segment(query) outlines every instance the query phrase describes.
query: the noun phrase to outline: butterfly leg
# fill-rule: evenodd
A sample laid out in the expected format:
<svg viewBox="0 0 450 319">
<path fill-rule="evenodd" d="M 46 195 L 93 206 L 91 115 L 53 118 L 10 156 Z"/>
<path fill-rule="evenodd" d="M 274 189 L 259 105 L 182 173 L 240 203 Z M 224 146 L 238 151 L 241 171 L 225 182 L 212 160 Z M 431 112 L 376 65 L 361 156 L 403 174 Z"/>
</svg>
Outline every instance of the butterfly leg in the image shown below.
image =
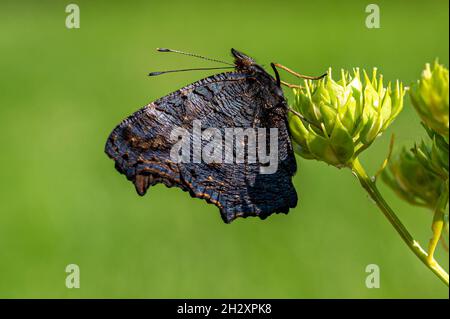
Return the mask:
<svg viewBox="0 0 450 319">
<path fill-rule="evenodd" d="M 271 63 L 271 66 L 276 76 L 276 82 L 278 87 L 280 87 L 281 86 L 281 82 L 278 70 L 277 71 L 276 67 L 274 63 Z"/>
<path fill-rule="evenodd" d="M 320 76 L 315 77 L 313 76 L 308 76 L 300 74 L 290 69 L 289 68 L 278 63 L 274 63 L 274 66 L 284 70 L 293 75 L 299 78 L 311 80 L 318 80 L 326 76 L 328 74 L 326 73 Z"/>
<path fill-rule="evenodd" d="M 322 128 L 316 124 L 314 122 L 310 121 L 302 115 L 302 114 L 290 107 L 289 106 L 288 110 L 298 117 L 303 121 L 315 127 L 319 130 L 322 130 Z"/>
<path fill-rule="evenodd" d="M 281 79 L 281 84 L 282 84 L 290 88 L 304 88 L 303 86 L 299 85 L 291 84 L 282 80 Z"/>
</svg>

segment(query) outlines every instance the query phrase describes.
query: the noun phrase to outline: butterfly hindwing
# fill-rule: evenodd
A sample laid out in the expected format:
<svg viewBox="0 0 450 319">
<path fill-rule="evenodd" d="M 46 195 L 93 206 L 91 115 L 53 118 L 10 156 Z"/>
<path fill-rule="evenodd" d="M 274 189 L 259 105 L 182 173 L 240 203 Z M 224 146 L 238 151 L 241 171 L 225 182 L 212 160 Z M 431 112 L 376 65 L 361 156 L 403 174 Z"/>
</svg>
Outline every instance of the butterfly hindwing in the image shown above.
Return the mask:
<svg viewBox="0 0 450 319">
<path fill-rule="evenodd" d="M 286 117 L 279 99 L 271 95 L 258 79 L 246 73 L 230 72 L 212 76 L 192 84 L 152 103 L 135 113 L 125 120 L 111 133 L 106 146 L 106 153 L 115 160 L 117 169 L 135 184 L 136 189 L 140 195 L 144 195 L 148 187 L 157 183 L 163 183 L 168 186 L 176 186 L 190 193 L 194 197 L 201 198 L 219 207 L 224 222 L 229 222 L 238 217 L 257 216 L 264 218 L 273 213 L 286 212 L 297 204 L 297 195 L 291 180 L 297 168 L 289 136 Z M 262 163 L 256 162 L 230 163 L 224 162 L 226 149 L 225 142 L 226 128 L 258 129 L 264 128 L 268 132 L 270 128 L 276 128 L 278 133 L 278 160 L 276 172 L 270 174 L 261 174 Z M 215 128 L 215 132 L 223 138 L 223 151 L 221 161 L 208 163 L 203 160 L 200 152 L 200 161 L 194 162 L 195 151 L 192 145 L 201 143 L 202 150 L 211 142 L 205 138 L 198 141 L 198 136 L 191 133 L 189 137 L 190 146 L 189 161 L 178 162 L 171 157 L 171 150 L 177 141 L 170 137 L 175 127 L 193 133 L 194 121 L 200 121 L 202 129 Z M 270 151 L 270 140 L 266 138 L 266 147 Z M 233 155 L 237 155 L 233 146 Z"/>
</svg>

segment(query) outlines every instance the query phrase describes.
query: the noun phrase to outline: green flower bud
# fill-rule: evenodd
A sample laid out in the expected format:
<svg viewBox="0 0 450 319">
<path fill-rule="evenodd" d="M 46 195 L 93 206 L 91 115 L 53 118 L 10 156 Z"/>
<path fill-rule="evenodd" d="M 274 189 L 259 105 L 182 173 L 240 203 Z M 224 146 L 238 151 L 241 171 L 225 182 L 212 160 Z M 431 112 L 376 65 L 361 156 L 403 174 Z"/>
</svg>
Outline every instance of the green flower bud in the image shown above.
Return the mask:
<svg viewBox="0 0 450 319">
<path fill-rule="evenodd" d="M 390 159 L 387 169 L 384 170 L 381 176 L 384 182 L 398 194 L 402 198 L 412 204 L 421 206 L 425 206 L 431 209 L 435 208 L 438 202 L 442 189 L 443 182 L 440 178 L 431 172 L 425 167 L 422 164 L 412 152 L 403 148 L 402 151 L 394 158 Z"/>
<path fill-rule="evenodd" d="M 289 115 L 289 125 L 296 152 L 304 158 L 320 160 L 337 167 L 347 166 L 356 156 L 373 143 L 376 138 L 390 125 L 402 109 L 404 93 L 403 85 L 397 81 L 393 91 L 389 83 L 386 88 L 383 84 L 382 76 L 377 77 L 375 68 L 371 80 L 364 70 L 362 81 L 359 69 L 355 69 L 352 76 L 347 72 L 341 71 L 341 79 L 336 82 L 331 78 L 331 68 L 326 78 L 317 81 L 305 80 L 304 88 L 294 90 L 294 103 L 292 108 L 303 116 L 301 118 L 293 113 Z"/>
<path fill-rule="evenodd" d="M 427 129 L 427 132 L 430 137 L 431 141 L 427 142 L 422 141 L 419 145 L 416 144 L 412 150 L 412 151 L 419 162 L 427 169 L 443 180 L 448 182 L 449 176 L 449 145 L 445 138 L 434 131 L 430 129 Z"/>
<path fill-rule="evenodd" d="M 420 80 L 411 87 L 410 94 L 412 103 L 424 124 L 428 127 L 442 135 L 448 140 L 449 138 L 449 73 L 448 69 L 436 62 L 435 62 L 432 70 L 430 64 L 426 64 Z"/>
</svg>

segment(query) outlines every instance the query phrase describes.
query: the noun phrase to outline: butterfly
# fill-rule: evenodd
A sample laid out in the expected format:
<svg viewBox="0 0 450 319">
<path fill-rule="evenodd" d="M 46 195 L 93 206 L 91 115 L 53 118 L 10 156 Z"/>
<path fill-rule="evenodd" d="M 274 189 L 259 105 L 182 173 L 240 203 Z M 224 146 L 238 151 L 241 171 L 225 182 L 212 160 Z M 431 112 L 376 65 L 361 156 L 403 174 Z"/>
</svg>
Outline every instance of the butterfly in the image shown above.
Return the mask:
<svg viewBox="0 0 450 319">
<path fill-rule="evenodd" d="M 296 207 L 298 198 L 292 180 L 297 168 L 289 131 L 287 118 L 288 106 L 280 85 L 280 79 L 273 62 L 271 66 L 275 72 L 275 79 L 250 57 L 232 48 L 231 53 L 234 58 L 233 71 L 216 74 L 193 83 L 150 103 L 122 121 L 108 137 L 105 148 L 106 154 L 115 161 L 116 169 L 134 183 L 137 193 L 143 197 L 150 186 L 161 183 L 169 187 L 176 186 L 189 193 L 192 197 L 203 199 L 219 208 L 223 221 L 229 223 L 239 217 L 257 216 L 263 219 L 274 213 L 288 213 L 289 209 Z M 217 148 L 228 146 L 228 155 L 241 156 L 241 161 L 224 162 L 224 152 L 218 154 L 219 161 L 193 161 L 195 150 L 191 148 L 184 156 L 185 162 L 173 156 L 173 148 L 180 144 L 180 138 L 173 139 L 174 128 L 186 132 L 193 132 L 196 121 L 201 121 L 200 132 L 204 132 L 209 128 L 214 128 L 215 135 L 226 136 L 230 129 L 254 130 L 257 137 L 257 143 L 249 145 L 247 149 L 236 151 L 238 140 L 232 140 L 231 144 L 222 139 L 216 144 Z M 269 173 L 262 173 L 267 166 L 267 162 L 251 160 L 250 146 L 255 146 L 258 154 L 274 149 L 276 153 L 276 169 Z M 191 146 L 195 144 L 204 150 L 211 143 L 210 139 L 192 134 L 186 136 L 183 146 Z M 256 141 L 250 135 L 239 141 Z M 269 137 L 267 132 L 277 132 L 275 139 Z M 167 72 L 154 72 L 149 75 L 157 75 Z M 159 49 L 163 52 L 169 52 L 169 49 Z"/>
</svg>

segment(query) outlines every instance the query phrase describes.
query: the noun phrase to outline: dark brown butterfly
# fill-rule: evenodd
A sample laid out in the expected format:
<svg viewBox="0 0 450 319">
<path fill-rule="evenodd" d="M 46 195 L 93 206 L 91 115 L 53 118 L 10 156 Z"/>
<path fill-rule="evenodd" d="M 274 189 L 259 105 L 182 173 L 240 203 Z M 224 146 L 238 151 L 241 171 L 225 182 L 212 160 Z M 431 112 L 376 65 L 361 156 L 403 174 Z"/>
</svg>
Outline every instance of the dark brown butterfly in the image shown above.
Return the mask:
<svg viewBox="0 0 450 319">
<path fill-rule="evenodd" d="M 190 193 L 191 197 L 201 198 L 217 206 L 224 221 L 228 223 L 238 217 L 259 216 L 262 220 L 273 213 L 286 213 L 297 204 L 297 195 L 291 179 L 296 171 L 296 163 L 289 135 L 287 119 L 288 107 L 281 88 L 278 73 L 272 63 L 277 78 L 274 78 L 250 57 L 232 48 L 231 52 L 234 58 L 234 71 L 214 75 L 198 81 L 159 99 L 149 104 L 127 118 L 115 128 L 108 138 L 105 149 L 106 154 L 115 161 L 116 169 L 133 182 L 139 195 L 144 195 L 149 187 L 158 183 L 162 183 L 169 187 L 176 186 Z M 223 152 L 220 161 L 211 162 L 195 161 L 195 149 L 190 149 L 185 161 L 175 160 L 171 152 L 180 140 L 172 138 L 174 128 L 183 128 L 187 133 L 195 129 L 195 121 L 201 121 L 203 134 L 208 128 L 215 128 L 215 132 L 223 137 L 227 135 L 227 129 L 235 128 L 255 130 L 256 152 L 267 153 L 274 145 L 274 140 L 269 138 L 270 129 L 276 129 L 276 171 L 269 173 L 262 173 L 269 162 L 250 161 L 251 152 L 244 148 L 243 162 L 227 162 Z M 187 144 L 200 146 L 204 150 L 212 140 L 199 138 L 193 134 L 186 137 Z M 238 143 L 236 138 L 228 150 L 234 156 L 238 156 L 236 149 Z M 225 148 L 230 146 L 225 139 L 216 145 Z M 248 142 L 253 136 L 245 136 L 244 141 Z M 165 72 L 157 72 L 150 75 L 161 74 Z"/>
</svg>

